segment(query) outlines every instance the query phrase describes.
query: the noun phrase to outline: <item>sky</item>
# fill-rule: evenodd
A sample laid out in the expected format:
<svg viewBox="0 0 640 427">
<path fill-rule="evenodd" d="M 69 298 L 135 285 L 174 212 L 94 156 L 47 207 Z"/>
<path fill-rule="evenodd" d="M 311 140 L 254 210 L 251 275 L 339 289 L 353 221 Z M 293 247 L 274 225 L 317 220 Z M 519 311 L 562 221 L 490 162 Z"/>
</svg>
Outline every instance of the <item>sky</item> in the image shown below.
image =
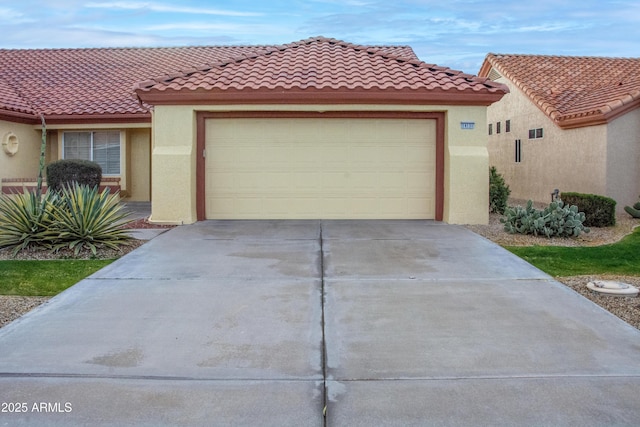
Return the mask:
<svg viewBox="0 0 640 427">
<path fill-rule="evenodd" d="M 261 0 L 208 1 L 204 0 L 95 0 L 89 1 L 67 0 L 0 0 L 0 48 L 156 47 L 199 45 L 246 45 L 285 44 L 316 36 L 334 38 L 357 44 L 374 45 L 410 45 L 421 60 L 476 75 L 487 53 L 531 54 L 624 57 L 640 57 L 640 0 L 511 0 L 490 2 L 475 0 L 312 0 L 299 1 Z"/>
</svg>

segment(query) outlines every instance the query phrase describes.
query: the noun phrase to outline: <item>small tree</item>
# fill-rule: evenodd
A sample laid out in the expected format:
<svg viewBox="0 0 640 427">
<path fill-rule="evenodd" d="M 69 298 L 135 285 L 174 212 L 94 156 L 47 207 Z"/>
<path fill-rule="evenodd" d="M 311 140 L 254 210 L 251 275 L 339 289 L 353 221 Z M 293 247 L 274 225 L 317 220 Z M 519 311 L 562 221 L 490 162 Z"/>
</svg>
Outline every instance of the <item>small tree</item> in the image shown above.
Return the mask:
<svg viewBox="0 0 640 427">
<path fill-rule="evenodd" d="M 511 191 L 508 185 L 506 185 L 505 181 L 501 174 L 498 173 L 496 168 L 493 165 L 490 169 L 489 185 L 490 213 L 496 213 L 503 214 L 507 206 L 507 202 Z"/>
</svg>

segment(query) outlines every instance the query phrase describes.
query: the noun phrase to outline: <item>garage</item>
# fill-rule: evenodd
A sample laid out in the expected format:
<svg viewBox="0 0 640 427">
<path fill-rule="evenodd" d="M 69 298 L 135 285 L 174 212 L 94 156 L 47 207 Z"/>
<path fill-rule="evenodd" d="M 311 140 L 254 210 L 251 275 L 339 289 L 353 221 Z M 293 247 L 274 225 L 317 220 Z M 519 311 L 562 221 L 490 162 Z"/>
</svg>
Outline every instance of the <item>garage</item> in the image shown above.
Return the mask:
<svg viewBox="0 0 640 427">
<path fill-rule="evenodd" d="M 420 61 L 409 46 L 362 46 L 320 36 L 285 45 L 256 47 L 241 54 L 231 49 L 228 57 L 138 83 L 135 88 L 139 101 L 153 109 L 152 190 L 152 222 L 178 224 L 214 219 L 428 219 L 460 224 L 487 223 L 488 215 L 488 169 L 486 106 L 500 99 L 508 91 L 502 85 L 441 66 Z"/>
<path fill-rule="evenodd" d="M 205 131 L 204 192 L 206 219 L 436 219 L 436 120 L 425 118 L 387 118 L 327 117 L 319 114 L 314 117 L 216 118 L 206 118 Z"/>
</svg>

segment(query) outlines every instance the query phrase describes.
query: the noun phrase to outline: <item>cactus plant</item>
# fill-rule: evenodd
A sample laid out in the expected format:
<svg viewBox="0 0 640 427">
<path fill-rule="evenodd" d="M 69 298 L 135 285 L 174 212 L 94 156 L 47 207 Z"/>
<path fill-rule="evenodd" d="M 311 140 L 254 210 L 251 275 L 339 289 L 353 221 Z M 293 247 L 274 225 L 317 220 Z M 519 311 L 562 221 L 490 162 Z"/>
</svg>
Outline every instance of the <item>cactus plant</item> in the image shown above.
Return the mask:
<svg viewBox="0 0 640 427">
<path fill-rule="evenodd" d="M 504 216 L 500 221 L 504 224 L 504 230 L 509 233 L 541 235 L 548 237 L 578 237 L 581 232 L 589 233 L 590 229 L 584 226 L 585 215 L 583 212 L 579 212 L 577 206 L 565 206 L 563 202 L 558 199 L 543 210 L 538 210 L 533 207 L 533 203 L 530 199 L 525 207 L 518 206 L 506 208 Z"/>
<path fill-rule="evenodd" d="M 632 206 L 626 206 L 625 205 L 624 210 L 634 218 L 640 218 L 640 201 L 638 201 Z"/>
</svg>

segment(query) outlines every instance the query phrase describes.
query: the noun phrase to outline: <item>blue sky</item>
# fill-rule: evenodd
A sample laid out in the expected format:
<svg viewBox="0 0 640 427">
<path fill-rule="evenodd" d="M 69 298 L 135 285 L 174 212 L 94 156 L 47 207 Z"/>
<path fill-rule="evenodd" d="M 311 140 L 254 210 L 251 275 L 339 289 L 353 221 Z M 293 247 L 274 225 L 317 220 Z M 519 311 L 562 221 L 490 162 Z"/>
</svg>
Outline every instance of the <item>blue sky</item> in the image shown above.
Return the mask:
<svg viewBox="0 0 640 427">
<path fill-rule="evenodd" d="M 395 44 L 410 45 L 421 60 L 476 74 L 487 52 L 508 53 L 640 57 L 640 2 L 636 0 L 580 0 L 576 1 L 548 0 L 514 0 L 491 2 L 472 0 L 308 0 L 304 1 L 254 0 L 215 1 L 193 0 L 96 0 L 88 1 L 66 0 L 0 0 L 0 48 L 49 48 L 252 44 L 281 44 L 321 35 L 359 44 Z"/>
</svg>

